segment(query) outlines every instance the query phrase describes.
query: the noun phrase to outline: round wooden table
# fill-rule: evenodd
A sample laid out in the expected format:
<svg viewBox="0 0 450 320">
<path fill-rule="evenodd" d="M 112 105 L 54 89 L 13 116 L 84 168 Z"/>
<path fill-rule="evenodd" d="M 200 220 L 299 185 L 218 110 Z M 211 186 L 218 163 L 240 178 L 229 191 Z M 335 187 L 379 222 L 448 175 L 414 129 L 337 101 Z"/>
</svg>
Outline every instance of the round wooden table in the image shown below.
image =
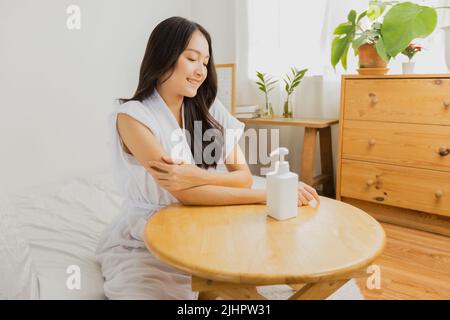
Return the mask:
<svg viewBox="0 0 450 320">
<path fill-rule="evenodd" d="M 298 217 L 283 221 L 278 221 L 266 215 L 266 205 L 202 206 L 184 206 L 179 204 L 171 205 L 160 210 L 151 217 L 146 225 L 144 239 L 147 248 L 157 257 L 168 264 L 192 274 L 192 290 L 201 292 L 200 297 L 212 298 L 217 296 L 240 299 L 249 298 L 253 299 L 264 298 L 256 292 L 256 286 L 286 284 L 298 289 L 290 299 L 323 299 L 327 297 L 352 278 L 367 276 L 366 269 L 383 251 L 385 244 L 385 234 L 380 224 L 365 212 L 351 205 L 329 198 L 321 197 L 321 203 L 315 208 L 308 206 L 298 207 Z"/>
</svg>

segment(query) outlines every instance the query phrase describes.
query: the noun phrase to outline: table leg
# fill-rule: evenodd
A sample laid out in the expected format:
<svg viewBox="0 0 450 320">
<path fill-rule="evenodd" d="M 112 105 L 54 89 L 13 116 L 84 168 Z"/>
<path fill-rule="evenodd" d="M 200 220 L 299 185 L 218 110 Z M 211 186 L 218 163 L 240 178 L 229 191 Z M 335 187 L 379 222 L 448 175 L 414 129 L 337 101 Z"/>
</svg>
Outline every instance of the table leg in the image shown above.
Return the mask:
<svg viewBox="0 0 450 320">
<path fill-rule="evenodd" d="M 329 178 L 323 184 L 323 191 L 324 195 L 328 197 L 335 198 L 334 178 L 333 167 L 332 150 L 331 127 L 327 127 L 325 128 L 319 129 L 320 144 L 321 166 L 321 173 Z"/>
<path fill-rule="evenodd" d="M 215 299 L 218 297 L 225 299 L 233 299 L 242 300 L 246 299 L 253 300 L 267 300 L 264 296 L 258 293 L 256 289 L 256 286 L 222 282 L 209 280 L 196 277 L 197 276 L 192 276 L 192 291 L 199 291 L 199 300 Z"/>
<path fill-rule="evenodd" d="M 217 292 L 213 291 L 202 291 L 200 292 L 199 293 L 198 300 L 215 300 L 220 295 Z"/>
<path fill-rule="evenodd" d="M 307 283 L 302 283 L 300 284 L 289 284 L 290 287 L 296 292 L 302 289 L 306 284 Z"/>
<path fill-rule="evenodd" d="M 210 300 L 219 297 L 226 300 L 267 300 L 267 298 L 257 292 L 256 287 L 250 288 L 228 287 L 230 288 L 224 288 L 209 292 L 201 292 L 199 296 L 205 297 L 205 293 L 208 294 Z"/>
<path fill-rule="evenodd" d="M 304 137 L 303 147 L 301 157 L 300 170 L 300 177 L 301 181 L 309 185 L 313 186 L 314 180 L 314 165 L 316 144 L 316 140 L 318 129 L 306 127 L 308 128 L 305 128 Z"/>
<path fill-rule="evenodd" d="M 192 291 L 199 291 L 199 300 L 213 300 L 219 297 L 223 299 L 240 300 L 267 300 L 267 298 L 262 295 L 257 291 L 256 286 L 221 282 L 203 279 L 193 276 L 192 281 Z M 368 275 L 363 271 L 359 271 L 350 275 L 343 275 L 341 279 L 313 283 L 299 284 L 291 284 L 288 286 L 297 291 L 288 300 L 321 300 L 325 299 L 340 288 L 351 279 L 357 277 L 365 277 Z"/>
<path fill-rule="evenodd" d="M 289 300 L 321 300 L 325 299 L 341 287 L 351 279 L 347 279 L 345 280 L 339 280 L 328 282 L 311 283 L 307 284 L 289 298 Z"/>
</svg>

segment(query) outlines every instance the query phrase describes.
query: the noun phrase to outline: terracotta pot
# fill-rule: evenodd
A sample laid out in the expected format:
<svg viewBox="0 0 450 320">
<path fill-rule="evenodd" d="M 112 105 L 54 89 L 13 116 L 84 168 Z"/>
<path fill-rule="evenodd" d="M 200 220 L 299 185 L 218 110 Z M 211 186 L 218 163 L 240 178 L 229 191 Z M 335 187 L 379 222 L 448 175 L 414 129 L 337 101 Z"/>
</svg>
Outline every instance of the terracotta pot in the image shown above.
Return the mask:
<svg viewBox="0 0 450 320">
<path fill-rule="evenodd" d="M 358 50 L 359 54 L 359 64 L 360 68 L 385 68 L 387 67 L 387 63 L 380 57 L 375 48 L 374 45 L 370 44 L 365 44 L 361 46 L 360 46 Z"/>
</svg>

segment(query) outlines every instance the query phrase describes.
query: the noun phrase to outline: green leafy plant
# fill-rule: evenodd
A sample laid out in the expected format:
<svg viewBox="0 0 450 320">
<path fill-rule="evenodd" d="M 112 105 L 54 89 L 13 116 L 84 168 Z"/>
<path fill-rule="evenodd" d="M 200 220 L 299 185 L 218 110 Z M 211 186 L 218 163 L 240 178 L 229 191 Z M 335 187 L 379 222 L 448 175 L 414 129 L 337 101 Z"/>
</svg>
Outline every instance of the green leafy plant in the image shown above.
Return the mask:
<svg viewBox="0 0 450 320">
<path fill-rule="evenodd" d="M 256 71 L 256 74 L 259 80 L 255 83 L 259 86 L 258 87 L 265 95 L 266 111 L 265 109 L 266 116 L 273 116 L 274 114 L 272 106 L 269 103 L 269 92 L 273 90 L 275 88 L 275 84 L 279 81 L 277 80 L 273 80 L 273 77 L 264 73 Z"/>
<path fill-rule="evenodd" d="M 351 10 L 347 17 L 347 21 L 338 25 L 334 32 L 335 36 L 332 43 L 331 54 L 331 64 L 335 67 L 340 61 L 345 71 L 347 68 L 347 56 L 351 45 L 356 56 L 358 53 L 358 48 L 364 44 L 373 44 L 377 52 L 384 61 L 389 62 L 390 59 L 395 57 L 404 50 L 415 38 L 424 38 L 428 36 L 435 30 L 437 23 L 437 9 L 449 9 L 450 7 L 432 7 L 420 5 L 410 2 L 388 1 L 376 0 L 378 1 L 369 1 L 368 9 L 358 15 L 355 10 Z"/>
<path fill-rule="evenodd" d="M 285 84 L 285 90 L 287 94 L 286 100 L 284 104 L 283 116 L 287 118 L 292 118 L 293 114 L 289 104 L 290 104 L 289 99 L 291 95 L 295 90 L 301 82 L 302 79 L 308 70 L 309 69 L 305 69 L 299 70 L 296 68 L 294 66 L 291 70 L 292 75 L 287 74 L 283 80 Z"/>
</svg>

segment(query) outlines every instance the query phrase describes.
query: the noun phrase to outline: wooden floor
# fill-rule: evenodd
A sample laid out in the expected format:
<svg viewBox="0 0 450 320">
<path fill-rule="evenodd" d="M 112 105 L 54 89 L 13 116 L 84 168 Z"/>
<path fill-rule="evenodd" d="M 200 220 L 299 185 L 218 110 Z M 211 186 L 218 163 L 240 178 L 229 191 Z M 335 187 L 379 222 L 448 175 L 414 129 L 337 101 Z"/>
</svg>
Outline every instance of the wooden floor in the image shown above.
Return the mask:
<svg viewBox="0 0 450 320">
<path fill-rule="evenodd" d="M 367 279 L 359 279 L 358 284 L 362 292 L 366 299 L 450 299 L 450 237 L 443 236 L 393 225 L 387 224 L 382 224 L 387 236 L 387 245 L 385 250 L 381 257 L 374 263 L 380 267 L 381 273 L 381 287 L 379 290 L 375 289 L 370 290 L 366 284 Z"/>
</svg>

